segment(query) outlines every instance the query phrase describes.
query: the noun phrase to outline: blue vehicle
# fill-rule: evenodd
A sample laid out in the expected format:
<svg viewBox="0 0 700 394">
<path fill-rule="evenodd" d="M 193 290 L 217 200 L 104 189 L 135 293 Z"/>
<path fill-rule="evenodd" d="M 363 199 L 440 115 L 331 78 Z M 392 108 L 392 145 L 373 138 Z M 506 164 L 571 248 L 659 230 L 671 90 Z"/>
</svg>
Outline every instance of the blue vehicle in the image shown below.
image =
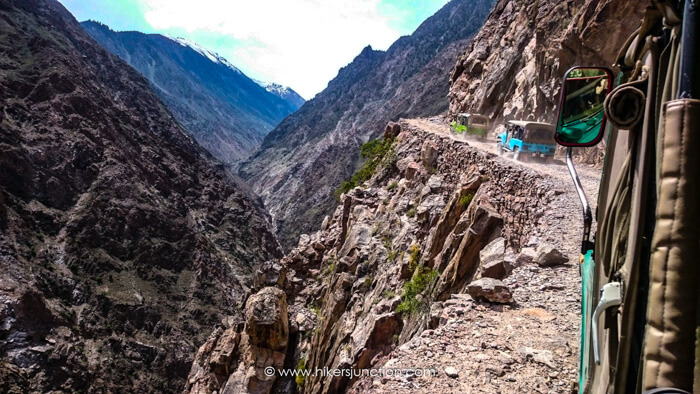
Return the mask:
<svg viewBox="0 0 700 394">
<path fill-rule="evenodd" d="M 554 137 L 555 129 L 554 125 L 550 124 L 528 121 L 522 121 L 510 120 L 506 126 L 504 131 L 497 136 L 497 151 L 500 157 L 507 151 L 513 153 L 513 159 L 523 161 L 527 161 L 532 157 L 539 157 L 544 159 L 548 163 L 553 162 L 556 145 Z"/>
</svg>

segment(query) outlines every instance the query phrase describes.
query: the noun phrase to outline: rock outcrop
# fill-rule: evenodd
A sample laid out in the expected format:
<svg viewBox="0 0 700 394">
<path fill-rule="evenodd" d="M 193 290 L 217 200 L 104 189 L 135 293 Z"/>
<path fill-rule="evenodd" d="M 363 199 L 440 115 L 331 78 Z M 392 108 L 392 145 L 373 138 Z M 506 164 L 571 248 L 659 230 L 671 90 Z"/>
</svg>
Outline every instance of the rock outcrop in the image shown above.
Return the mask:
<svg viewBox="0 0 700 394">
<path fill-rule="evenodd" d="M 190 393 L 209 393 L 217 391 L 223 394 L 252 393 L 270 393 L 275 381 L 276 371 L 283 369 L 289 334 L 288 312 L 285 292 L 278 288 L 266 287 L 248 299 L 245 310 L 245 322 L 241 330 L 241 324 L 233 325 L 225 319 L 222 327 L 217 328 L 210 338 L 199 350 L 189 376 L 186 391 Z M 271 374 L 265 368 L 273 368 L 275 373 Z"/>
<path fill-rule="evenodd" d="M 0 221 L 0 392 L 179 392 L 183 388 L 197 348 L 204 342 L 215 324 L 228 315 L 239 315 L 253 282 L 253 272 L 264 262 L 281 257 L 280 249 L 260 203 L 182 130 L 142 76 L 96 44 L 56 0 L 0 0 Z"/>
<path fill-rule="evenodd" d="M 445 308 L 472 298 L 465 294 L 479 286 L 481 293 L 473 295 L 484 302 L 509 303 L 518 301 L 505 283 L 482 275 L 491 263 L 500 262 L 506 278 L 515 262 L 515 254 L 534 236 L 539 236 L 539 219 L 557 186 L 533 171 L 471 147 L 467 144 L 420 130 L 406 122 L 388 125 L 384 133 L 393 144 L 369 182 L 344 194 L 334 214 L 324 219 L 321 231 L 300 237 L 297 245 L 279 263 L 267 262 L 258 273 L 256 282 L 263 293 L 271 286 L 284 290 L 289 304 L 289 341 L 283 364 L 292 369 L 321 370 L 370 368 L 391 353 L 395 348 L 429 327 L 437 327 L 449 318 L 442 315 Z M 353 386 L 357 376 L 311 376 L 301 380 L 277 376 L 272 387 L 278 389 L 294 385 L 308 393 L 343 392 Z M 212 352 L 213 346 L 205 345 L 200 352 Z M 241 361 L 235 361 L 230 369 L 240 369 Z M 215 361 L 202 364 L 215 368 Z M 202 370 L 193 368 L 195 376 Z"/>
<path fill-rule="evenodd" d="M 275 222 L 278 235 L 284 247 L 288 249 L 294 246 L 301 233 L 317 230 L 324 216 L 330 214 L 335 206 L 334 191 L 360 166 L 359 146 L 370 139 L 380 137 L 384 125 L 401 117 L 430 116 L 447 111 L 448 76 L 459 48 L 464 48 L 472 36 L 477 33 L 495 0 L 453 0 L 427 20 L 410 36 L 401 37 L 385 52 L 367 47 L 329 83 L 328 87 L 282 123 L 266 137 L 259 152 L 241 166 L 240 173 L 263 199 Z"/>
</svg>

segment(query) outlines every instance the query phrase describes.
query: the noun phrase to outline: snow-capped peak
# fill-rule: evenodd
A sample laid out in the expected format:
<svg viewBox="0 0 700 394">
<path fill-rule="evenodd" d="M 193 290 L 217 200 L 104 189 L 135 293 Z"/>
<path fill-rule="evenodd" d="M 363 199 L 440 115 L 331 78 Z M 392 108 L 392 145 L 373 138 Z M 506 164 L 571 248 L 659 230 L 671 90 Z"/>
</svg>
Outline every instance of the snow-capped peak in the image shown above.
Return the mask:
<svg viewBox="0 0 700 394">
<path fill-rule="evenodd" d="M 266 82 L 258 80 L 253 79 L 253 81 L 259 85 L 267 90 L 268 92 L 282 96 L 282 95 L 287 94 L 292 90 L 288 87 L 274 82 Z"/>
<path fill-rule="evenodd" d="M 187 39 L 180 37 L 175 38 L 170 38 L 179 44 L 185 47 L 189 47 L 203 56 L 207 57 L 211 61 L 215 63 L 221 64 L 225 66 L 238 73 L 242 73 L 240 70 L 229 62 L 223 57 L 216 53 L 206 49 L 195 43 Z"/>
</svg>

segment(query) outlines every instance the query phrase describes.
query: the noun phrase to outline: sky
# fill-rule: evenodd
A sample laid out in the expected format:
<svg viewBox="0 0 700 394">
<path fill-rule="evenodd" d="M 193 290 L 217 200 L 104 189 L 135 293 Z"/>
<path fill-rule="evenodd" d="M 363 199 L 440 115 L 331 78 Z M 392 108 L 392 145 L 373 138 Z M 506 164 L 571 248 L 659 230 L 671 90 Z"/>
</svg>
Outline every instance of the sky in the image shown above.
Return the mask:
<svg viewBox="0 0 700 394">
<path fill-rule="evenodd" d="M 410 34 L 426 19 L 442 7 L 449 0 L 183 0 L 59 0 L 79 21 L 94 20 L 104 23 L 116 31 L 134 30 L 188 39 L 223 56 L 251 78 L 290 86 L 308 100 L 326 87 L 328 82 L 337 75 L 338 70 L 352 61 L 366 45 L 370 45 L 375 49 L 385 50 L 400 36 Z"/>
</svg>

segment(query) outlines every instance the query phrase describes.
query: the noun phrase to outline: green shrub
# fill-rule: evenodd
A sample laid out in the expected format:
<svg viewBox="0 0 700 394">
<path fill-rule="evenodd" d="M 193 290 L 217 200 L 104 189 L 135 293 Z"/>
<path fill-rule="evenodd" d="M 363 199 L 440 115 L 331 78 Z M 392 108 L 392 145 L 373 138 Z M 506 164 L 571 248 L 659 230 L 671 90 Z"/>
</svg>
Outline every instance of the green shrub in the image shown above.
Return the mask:
<svg viewBox="0 0 700 394">
<path fill-rule="evenodd" d="M 397 181 L 393 181 L 387 188 L 388 191 L 392 191 L 397 188 L 398 184 L 398 182 Z"/>
<path fill-rule="evenodd" d="M 417 267 L 420 260 L 420 249 L 418 245 L 416 244 L 412 244 L 409 250 L 409 268 L 412 273 L 414 272 Z"/>
<path fill-rule="evenodd" d="M 390 290 L 384 290 L 381 294 L 383 298 L 390 299 L 394 297 L 395 297 L 395 292 Z"/>
<path fill-rule="evenodd" d="M 342 182 L 340 186 L 336 189 L 335 194 L 336 198 L 345 193 L 360 185 L 371 178 L 376 172 L 378 165 L 383 162 L 386 156 L 388 163 L 385 165 L 392 165 L 391 161 L 395 162 L 396 156 L 393 149 L 394 139 L 380 139 L 370 141 L 362 145 L 360 149 L 360 157 L 365 160 L 364 164 L 360 168 L 349 180 Z"/>
<path fill-rule="evenodd" d="M 306 361 L 305 357 L 301 357 L 299 361 L 296 368 L 297 372 L 295 380 L 298 387 L 301 389 L 304 387 L 305 381 L 306 376 L 302 373 L 300 372 L 306 370 Z"/>
<path fill-rule="evenodd" d="M 459 203 L 462 207 L 463 208 L 465 208 L 470 204 L 474 197 L 474 193 L 468 193 L 460 198 Z"/>
<path fill-rule="evenodd" d="M 396 310 L 398 313 L 413 314 L 421 308 L 422 304 L 416 297 L 423 292 L 431 281 L 437 277 L 438 272 L 421 265 L 416 268 L 413 276 L 410 281 L 405 283 L 403 287 L 403 293 L 401 297 L 402 301 L 398 306 Z"/>
<path fill-rule="evenodd" d="M 320 308 L 316 303 L 315 301 L 308 306 L 308 309 L 312 311 L 314 314 L 318 316 L 320 313 Z"/>
</svg>

